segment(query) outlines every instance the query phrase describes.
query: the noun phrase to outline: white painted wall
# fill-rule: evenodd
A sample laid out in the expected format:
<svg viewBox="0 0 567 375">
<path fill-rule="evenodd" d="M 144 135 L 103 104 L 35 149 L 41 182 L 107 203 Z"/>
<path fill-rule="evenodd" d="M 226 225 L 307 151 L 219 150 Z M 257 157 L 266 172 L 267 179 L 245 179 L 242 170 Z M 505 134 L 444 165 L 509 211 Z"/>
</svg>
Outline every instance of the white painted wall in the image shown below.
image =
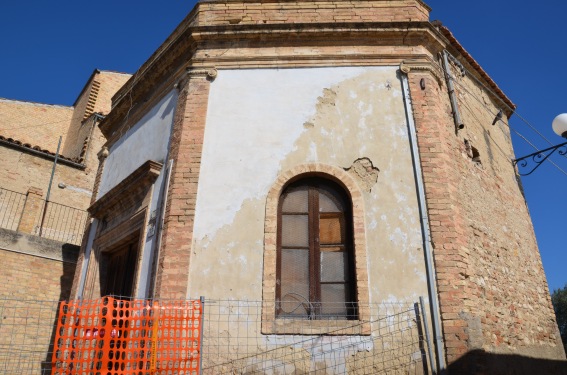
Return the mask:
<svg viewBox="0 0 567 375">
<path fill-rule="evenodd" d="M 149 160 L 165 163 L 177 99 L 177 89 L 169 93 L 157 104 L 139 121 L 132 127 L 109 149 L 109 154 L 106 161 L 97 198 L 100 198 L 145 162 Z"/>
<path fill-rule="evenodd" d="M 196 207 L 193 251 L 190 264 L 188 297 L 204 295 L 209 298 L 262 300 L 263 243 L 266 195 L 279 173 L 307 162 L 317 162 L 348 169 L 357 158 L 368 157 L 380 171 L 379 181 L 370 192 L 364 193 L 370 297 L 372 303 L 416 301 L 418 296 L 427 294 L 419 215 L 401 84 L 396 67 L 339 67 L 331 68 L 222 70 L 211 85 Z"/>
</svg>

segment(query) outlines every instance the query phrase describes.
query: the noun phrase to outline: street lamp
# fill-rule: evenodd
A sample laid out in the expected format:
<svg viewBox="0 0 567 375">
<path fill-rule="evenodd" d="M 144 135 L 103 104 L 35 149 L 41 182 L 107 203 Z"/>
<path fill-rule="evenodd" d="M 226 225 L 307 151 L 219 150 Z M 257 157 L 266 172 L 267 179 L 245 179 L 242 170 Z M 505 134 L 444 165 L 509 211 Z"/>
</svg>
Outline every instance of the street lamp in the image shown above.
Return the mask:
<svg viewBox="0 0 567 375">
<path fill-rule="evenodd" d="M 567 155 L 567 142 L 565 142 L 560 144 L 541 150 L 517 159 L 513 160 L 513 164 L 518 166 L 518 173 L 522 176 L 528 175 L 535 171 L 544 161 L 557 151 L 559 155 Z M 557 116 L 552 123 L 552 127 L 555 133 L 564 138 L 567 138 L 567 113 L 564 113 Z"/>
</svg>

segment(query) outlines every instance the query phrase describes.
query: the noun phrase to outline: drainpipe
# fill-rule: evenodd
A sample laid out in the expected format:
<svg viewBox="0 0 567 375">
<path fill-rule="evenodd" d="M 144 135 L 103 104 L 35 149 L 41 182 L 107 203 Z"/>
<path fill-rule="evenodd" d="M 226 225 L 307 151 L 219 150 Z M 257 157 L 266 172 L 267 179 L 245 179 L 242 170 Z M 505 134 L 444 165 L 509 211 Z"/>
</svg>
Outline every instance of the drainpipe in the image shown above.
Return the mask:
<svg viewBox="0 0 567 375">
<path fill-rule="evenodd" d="M 174 161 L 170 160 L 167 167 L 163 185 L 162 185 L 164 190 L 161 197 L 161 201 L 158 207 L 159 216 L 156 219 L 156 239 L 155 252 L 153 258 L 153 264 L 150 277 L 152 278 L 151 288 L 148 295 L 152 297 L 149 298 L 155 298 L 155 291 L 159 261 L 163 230 L 164 221 L 170 183 L 171 174 Z"/>
<path fill-rule="evenodd" d="M 443 350 L 444 346 L 443 337 L 441 331 L 441 320 L 439 310 L 439 304 L 436 286 L 435 271 L 433 263 L 433 252 L 431 244 L 431 237 L 426 204 L 425 191 L 422 175 L 420 156 L 417 144 L 416 130 L 412 112 L 411 101 L 408 78 L 406 74 L 401 73 L 403 92 L 404 90 L 404 102 L 408 124 L 409 136 L 411 148 L 414 173 L 418 197 L 422 238 L 424 248 L 430 305 L 437 358 L 438 375 L 446 374 L 446 369 L 445 356 Z"/>
<path fill-rule="evenodd" d="M 458 131 L 464 128 L 464 125 L 461 118 L 456 98 L 452 75 L 448 61 L 448 54 L 446 50 L 443 50 L 442 57 L 444 72 L 446 78 L 449 94 L 455 125 L 455 132 L 458 133 Z"/>
</svg>

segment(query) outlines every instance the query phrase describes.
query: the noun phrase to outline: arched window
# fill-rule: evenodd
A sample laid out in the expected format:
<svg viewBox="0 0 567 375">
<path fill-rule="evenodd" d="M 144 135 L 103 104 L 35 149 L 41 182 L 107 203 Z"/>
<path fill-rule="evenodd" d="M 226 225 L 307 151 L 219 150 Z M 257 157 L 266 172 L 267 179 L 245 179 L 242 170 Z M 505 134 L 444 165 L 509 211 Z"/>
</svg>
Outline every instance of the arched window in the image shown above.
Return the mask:
<svg viewBox="0 0 567 375">
<path fill-rule="evenodd" d="M 276 317 L 281 318 L 308 319 L 312 320 L 325 319 L 358 319 L 356 308 L 356 294 L 352 223 L 352 206 L 350 197 L 342 186 L 332 180 L 316 177 L 309 177 L 293 182 L 284 189 L 279 199 L 278 216 L 276 287 Z"/>
</svg>

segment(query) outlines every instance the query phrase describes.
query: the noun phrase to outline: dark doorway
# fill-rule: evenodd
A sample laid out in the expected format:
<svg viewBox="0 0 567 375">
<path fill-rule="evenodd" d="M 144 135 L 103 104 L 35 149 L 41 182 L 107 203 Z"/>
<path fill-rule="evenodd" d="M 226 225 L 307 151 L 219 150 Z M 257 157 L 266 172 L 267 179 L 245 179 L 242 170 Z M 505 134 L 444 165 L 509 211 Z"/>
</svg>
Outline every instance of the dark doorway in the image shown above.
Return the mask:
<svg viewBox="0 0 567 375">
<path fill-rule="evenodd" d="M 125 297 L 132 297 L 137 265 L 139 237 L 137 234 L 135 237 L 130 239 L 126 242 L 115 247 L 105 254 L 106 266 L 106 276 L 103 288 L 103 295 L 109 295 Z"/>
</svg>

